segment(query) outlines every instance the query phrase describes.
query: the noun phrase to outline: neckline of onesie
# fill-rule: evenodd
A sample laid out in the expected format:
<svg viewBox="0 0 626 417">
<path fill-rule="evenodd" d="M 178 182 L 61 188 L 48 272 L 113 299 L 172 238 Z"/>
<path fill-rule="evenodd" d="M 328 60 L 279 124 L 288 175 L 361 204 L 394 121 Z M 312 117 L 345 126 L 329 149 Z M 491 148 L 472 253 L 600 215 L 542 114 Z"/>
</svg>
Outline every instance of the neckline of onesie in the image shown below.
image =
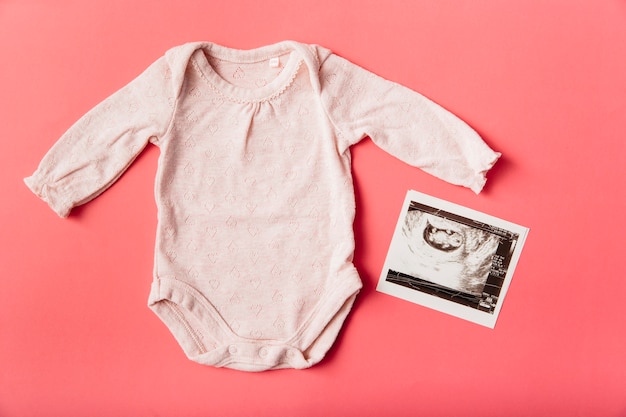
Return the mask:
<svg viewBox="0 0 626 417">
<path fill-rule="evenodd" d="M 195 66 L 209 86 L 218 94 L 229 100 L 241 103 L 260 102 L 271 100 L 279 95 L 292 84 L 302 63 L 303 59 L 298 48 L 290 40 L 251 49 L 238 49 L 227 47 L 213 43 L 206 43 L 201 45 L 193 56 Z M 216 72 L 209 61 L 207 55 L 214 58 L 237 63 L 246 64 L 267 61 L 275 57 L 281 57 L 289 54 L 279 74 L 268 83 L 260 87 L 254 88 L 241 87 L 229 82 Z"/>
</svg>

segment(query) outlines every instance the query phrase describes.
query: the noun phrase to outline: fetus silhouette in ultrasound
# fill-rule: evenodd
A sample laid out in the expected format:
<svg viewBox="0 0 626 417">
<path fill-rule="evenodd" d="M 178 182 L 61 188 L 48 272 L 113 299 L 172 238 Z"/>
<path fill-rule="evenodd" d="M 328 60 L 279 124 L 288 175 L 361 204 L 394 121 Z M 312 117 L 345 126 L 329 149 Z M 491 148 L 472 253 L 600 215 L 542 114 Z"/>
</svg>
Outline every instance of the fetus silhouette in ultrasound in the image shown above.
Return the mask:
<svg viewBox="0 0 626 417">
<path fill-rule="evenodd" d="M 451 220 L 417 210 L 409 210 L 406 215 L 400 235 L 395 237 L 394 247 L 390 255 L 389 269 L 451 289 L 474 295 L 481 295 L 490 271 L 492 260 L 499 243 L 498 237 L 491 233 Z"/>
</svg>

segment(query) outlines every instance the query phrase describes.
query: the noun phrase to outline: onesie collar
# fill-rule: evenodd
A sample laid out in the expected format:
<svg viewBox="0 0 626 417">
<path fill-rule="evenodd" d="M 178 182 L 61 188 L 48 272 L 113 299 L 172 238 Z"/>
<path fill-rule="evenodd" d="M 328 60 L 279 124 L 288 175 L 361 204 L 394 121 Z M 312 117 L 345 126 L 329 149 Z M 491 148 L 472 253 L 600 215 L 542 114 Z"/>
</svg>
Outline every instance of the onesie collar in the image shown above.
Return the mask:
<svg viewBox="0 0 626 417">
<path fill-rule="evenodd" d="M 306 46 L 293 41 L 283 41 L 274 44 L 252 49 L 235 49 L 208 42 L 196 44 L 196 48 L 191 57 L 193 63 L 209 86 L 211 88 L 226 99 L 237 102 L 260 102 L 270 100 L 278 96 L 292 84 L 303 61 L 311 61 L 310 50 Z M 220 76 L 212 67 L 207 57 L 208 56 L 223 60 L 245 64 L 266 61 L 279 56 L 284 60 L 283 68 L 277 77 L 264 86 L 253 88 L 245 88 L 231 83 Z"/>
</svg>

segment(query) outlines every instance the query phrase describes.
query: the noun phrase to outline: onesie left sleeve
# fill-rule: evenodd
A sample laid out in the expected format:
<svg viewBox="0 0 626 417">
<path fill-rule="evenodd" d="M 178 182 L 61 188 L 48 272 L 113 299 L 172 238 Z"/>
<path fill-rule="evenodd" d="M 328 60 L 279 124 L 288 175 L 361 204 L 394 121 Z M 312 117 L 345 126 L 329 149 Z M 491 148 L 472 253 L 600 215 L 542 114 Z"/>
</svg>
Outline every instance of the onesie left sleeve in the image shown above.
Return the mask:
<svg viewBox="0 0 626 417">
<path fill-rule="evenodd" d="M 27 186 L 44 201 L 61 217 L 67 217 L 72 208 L 87 202 L 99 195 L 117 180 L 149 142 L 157 144 L 167 132 L 172 113 L 171 103 L 175 100 L 176 93 L 167 61 L 163 56 L 154 63 L 135 79 L 90 110 L 63 134 L 41 161 L 36 171 L 24 180 Z"/>
<path fill-rule="evenodd" d="M 486 173 L 500 157 L 500 153 L 492 151 L 474 130 L 455 115 L 417 92 L 396 83 L 384 79 L 334 54 L 330 54 L 320 65 L 320 94 L 328 115 L 343 138 L 345 147 L 351 146 L 367 136 L 379 147 L 403 161 L 451 183 L 468 187 L 478 194 L 486 183 Z"/>
</svg>

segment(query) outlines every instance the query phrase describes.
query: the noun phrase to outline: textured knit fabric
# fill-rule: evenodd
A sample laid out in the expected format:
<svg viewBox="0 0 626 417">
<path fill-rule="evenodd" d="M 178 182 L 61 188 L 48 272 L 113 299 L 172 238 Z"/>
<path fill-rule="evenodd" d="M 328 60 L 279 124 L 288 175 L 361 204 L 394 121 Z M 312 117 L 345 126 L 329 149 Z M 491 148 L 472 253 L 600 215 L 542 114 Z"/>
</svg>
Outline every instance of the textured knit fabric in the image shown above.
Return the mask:
<svg viewBox="0 0 626 417">
<path fill-rule="evenodd" d="M 354 248 L 353 227 L 355 208 L 351 170 L 350 147 L 368 135 L 378 146 L 403 161 L 454 184 L 465 186 L 478 193 L 485 183 L 485 174 L 498 157 L 469 126 L 446 110 L 412 90 L 383 79 L 318 46 L 288 41 L 252 50 L 236 50 L 209 43 L 192 43 L 173 48 L 132 82 L 95 107 L 65 133 L 43 159 L 35 173 L 24 182 L 59 215 L 65 218 L 72 208 L 93 199 L 115 181 L 149 142 L 161 148 L 155 187 L 158 212 L 154 278 L 148 304 L 172 332 L 190 359 L 209 365 L 251 371 L 284 368 L 307 368 L 320 361 L 333 343 L 362 284 L 352 262 Z"/>
</svg>

